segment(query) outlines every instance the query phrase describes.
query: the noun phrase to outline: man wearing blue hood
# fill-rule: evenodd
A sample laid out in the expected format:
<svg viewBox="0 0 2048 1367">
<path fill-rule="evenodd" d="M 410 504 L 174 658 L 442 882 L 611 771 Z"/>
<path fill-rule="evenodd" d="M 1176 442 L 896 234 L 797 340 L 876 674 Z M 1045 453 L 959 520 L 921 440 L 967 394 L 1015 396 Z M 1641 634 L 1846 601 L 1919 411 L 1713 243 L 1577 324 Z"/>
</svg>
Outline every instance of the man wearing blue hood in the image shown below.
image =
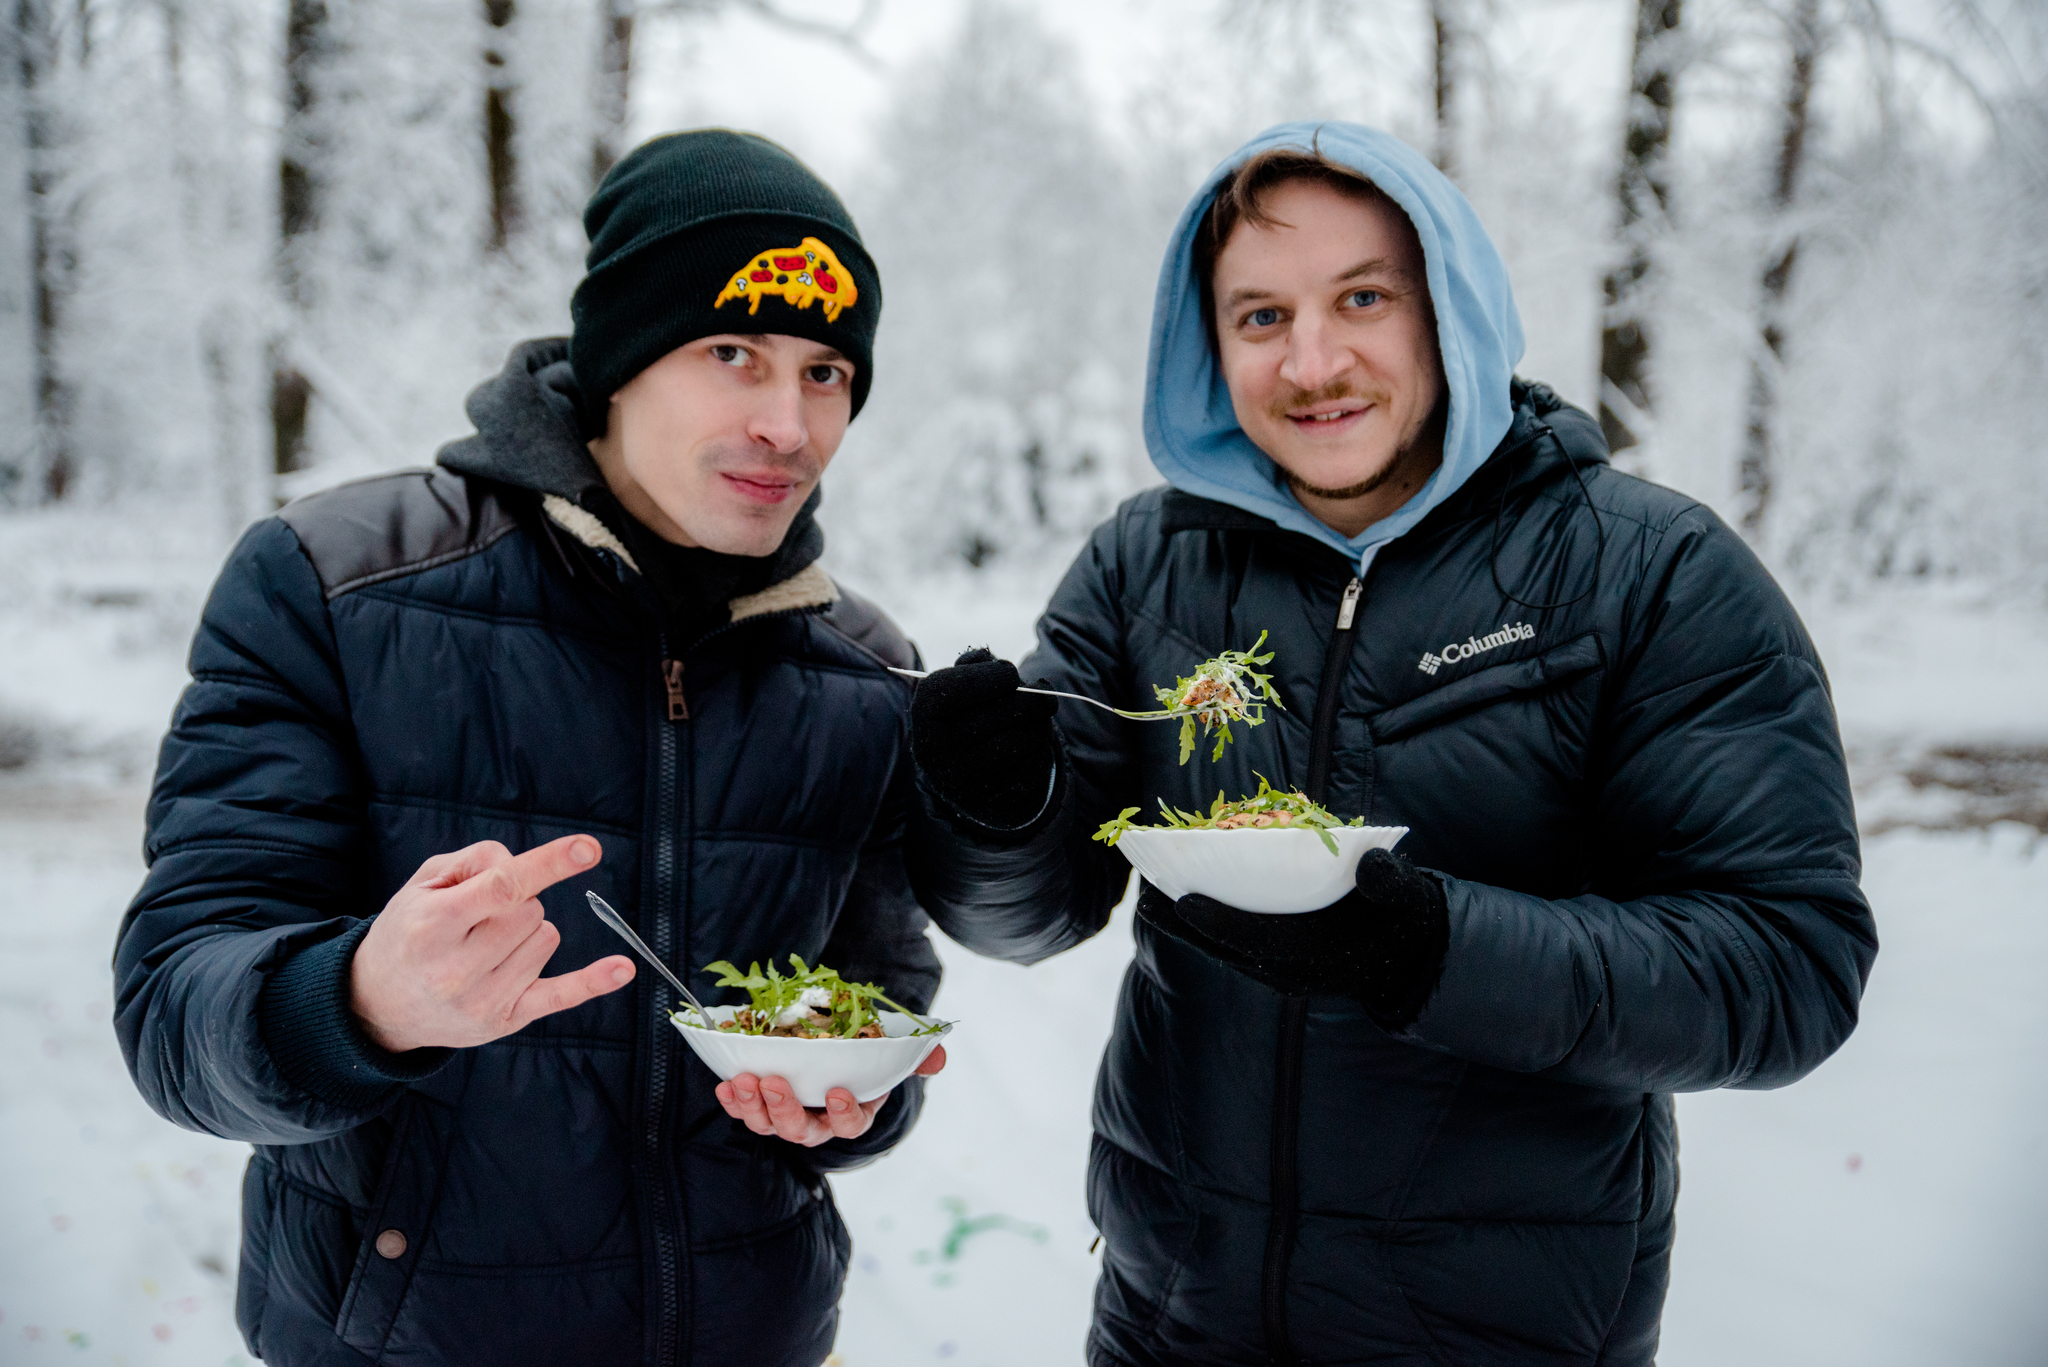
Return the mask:
<svg viewBox="0 0 2048 1367">
<path fill-rule="evenodd" d="M 1140 885 L 1136 946 L 1097 1086 L 1088 1200 L 1106 1245 L 1088 1357 L 1098 1367 L 1190 1363 L 1652 1363 L 1673 1235 L 1677 1174 L 1672 1092 L 1792 1083 L 1848 1037 L 1875 951 L 1842 752 L 1821 665 L 1793 610 L 1745 545 L 1702 505 L 1610 469 L 1596 422 L 1513 372 L 1523 341 L 1502 262 L 1463 196 L 1417 153 L 1374 129 L 1327 122 L 1270 129 L 1220 166 L 1183 214 L 1160 276 L 1147 381 L 1145 437 L 1168 486 L 1131 499 L 1091 539 L 1050 603 L 1023 671 L 1053 687 L 1126 703 L 1267 631 L 1283 705 L 1209 764 L 1180 765 L 1175 728 L 1133 724 L 1017 694 L 1018 669 L 978 651 L 920 684 L 911 719 L 922 801 L 909 833 L 913 886 L 947 933 L 982 953 L 1033 963 L 1101 930 L 1129 880 L 1125 860 L 1089 837 L 1121 809 L 1249 794 L 1261 774 L 1368 824 L 1409 826 L 1404 855 L 1370 854 L 1343 900 L 1302 916 L 1265 916 Z"/>
</svg>

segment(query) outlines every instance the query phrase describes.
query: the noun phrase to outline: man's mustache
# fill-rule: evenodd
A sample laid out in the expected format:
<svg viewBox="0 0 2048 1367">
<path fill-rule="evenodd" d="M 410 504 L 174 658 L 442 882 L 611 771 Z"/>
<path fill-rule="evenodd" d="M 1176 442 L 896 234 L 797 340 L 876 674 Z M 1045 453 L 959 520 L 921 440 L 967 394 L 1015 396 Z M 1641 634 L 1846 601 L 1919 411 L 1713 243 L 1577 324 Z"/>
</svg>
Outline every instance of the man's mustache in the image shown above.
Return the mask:
<svg viewBox="0 0 2048 1367">
<path fill-rule="evenodd" d="M 1344 399 L 1358 399 L 1368 404 L 1383 404 L 1387 402 L 1387 395 L 1361 391 L 1349 378 L 1339 376 L 1313 391 L 1293 387 L 1289 393 L 1275 397 L 1269 405 L 1269 414 L 1276 420 L 1289 420 L 1295 410 L 1320 403 Z"/>
<path fill-rule="evenodd" d="M 821 477 L 824 465 L 811 454 L 783 455 L 772 450 L 727 448 L 713 453 L 709 465 L 715 473 L 745 476 L 758 476 L 765 472 L 784 477 L 797 484 L 816 483 Z"/>
</svg>

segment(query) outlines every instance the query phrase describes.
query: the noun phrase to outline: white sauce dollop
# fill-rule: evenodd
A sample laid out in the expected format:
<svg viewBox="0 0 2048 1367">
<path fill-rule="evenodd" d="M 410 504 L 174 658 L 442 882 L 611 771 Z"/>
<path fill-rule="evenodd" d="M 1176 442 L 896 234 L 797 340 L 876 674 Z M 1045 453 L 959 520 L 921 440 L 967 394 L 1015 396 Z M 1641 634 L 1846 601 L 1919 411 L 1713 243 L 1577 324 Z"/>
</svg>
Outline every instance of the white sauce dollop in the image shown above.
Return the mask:
<svg viewBox="0 0 2048 1367">
<path fill-rule="evenodd" d="M 830 1010 L 833 996 L 827 988 L 812 987 L 802 991 L 795 1002 L 783 1009 L 774 1019 L 773 1026 L 788 1026 L 809 1018 L 812 1008 Z"/>
</svg>

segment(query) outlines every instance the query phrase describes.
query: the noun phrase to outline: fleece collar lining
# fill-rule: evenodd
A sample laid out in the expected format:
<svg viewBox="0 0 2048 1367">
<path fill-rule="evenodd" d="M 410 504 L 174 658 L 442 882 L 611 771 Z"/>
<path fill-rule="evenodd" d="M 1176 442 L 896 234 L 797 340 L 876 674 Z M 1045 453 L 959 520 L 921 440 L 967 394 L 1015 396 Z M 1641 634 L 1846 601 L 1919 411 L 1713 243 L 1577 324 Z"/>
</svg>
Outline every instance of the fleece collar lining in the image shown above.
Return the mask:
<svg viewBox="0 0 2048 1367">
<path fill-rule="evenodd" d="M 569 532 L 585 545 L 612 553 L 637 574 L 641 569 L 627 548 L 598 517 L 557 494 L 545 494 L 542 500 L 543 508 L 554 522 Z"/>
<path fill-rule="evenodd" d="M 728 602 L 732 622 L 777 612 L 828 606 L 842 597 L 835 583 L 813 562 L 788 578 L 755 593 L 735 597 Z M 543 495 L 542 505 L 549 518 L 586 546 L 612 553 L 638 574 L 639 568 L 628 550 L 598 517 L 557 494 Z"/>
</svg>

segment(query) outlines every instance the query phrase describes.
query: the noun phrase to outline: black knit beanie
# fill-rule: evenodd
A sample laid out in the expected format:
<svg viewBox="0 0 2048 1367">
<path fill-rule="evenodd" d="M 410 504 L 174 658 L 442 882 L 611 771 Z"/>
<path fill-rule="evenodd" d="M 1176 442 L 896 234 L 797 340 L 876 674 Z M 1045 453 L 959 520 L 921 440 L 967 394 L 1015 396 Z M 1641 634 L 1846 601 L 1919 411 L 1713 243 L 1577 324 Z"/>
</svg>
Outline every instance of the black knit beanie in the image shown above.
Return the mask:
<svg viewBox="0 0 2048 1367">
<path fill-rule="evenodd" d="M 721 333 L 790 334 L 834 347 L 854 363 L 851 409 L 857 415 L 871 386 L 873 341 L 882 300 L 877 272 L 850 215 L 833 191 L 788 151 L 757 135 L 708 128 L 658 137 L 634 150 L 609 171 L 585 210 L 584 225 L 590 242 L 585 275 L 572 298 L 571 366 L 593 417 L 637 374 L 669 352 L 698 338 Z"/>
</svg>

